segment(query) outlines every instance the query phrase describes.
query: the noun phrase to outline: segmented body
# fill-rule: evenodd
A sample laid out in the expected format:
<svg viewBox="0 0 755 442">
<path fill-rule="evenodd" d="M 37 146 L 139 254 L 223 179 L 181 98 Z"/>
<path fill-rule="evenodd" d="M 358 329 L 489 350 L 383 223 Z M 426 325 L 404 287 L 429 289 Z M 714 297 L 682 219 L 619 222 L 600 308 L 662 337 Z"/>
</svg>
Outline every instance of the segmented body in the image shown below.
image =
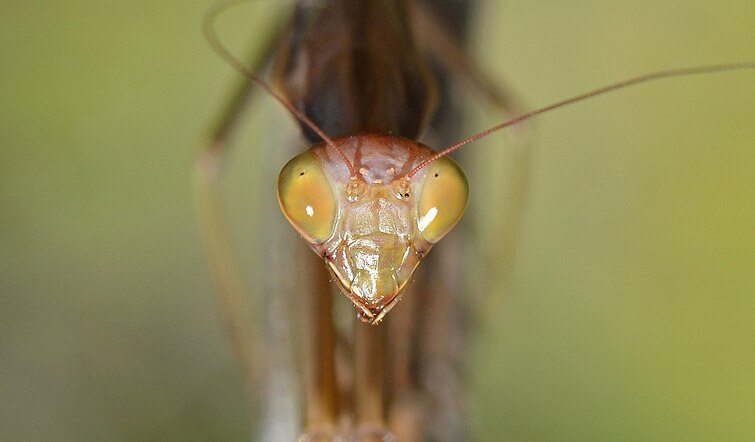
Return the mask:
<svg viewBox="0 0 755 442">
<path fill-rule="evenodd" d="M 351 300 L 363 319 L 376 324 L 404 295 L 405 306 L 388 316 L 392 319 L 369 334 L 379 334 L 380 338 L 359 339 L 359 324 L 355 341 L 336 332 L 333 337 L 358 359 L 346 371 L 361 371 L 365 362 L 373 372 L 360 384 L 360 372 L 355 383 L 337 379 L 339 398 L 333 399 L 335 414 L 353 423 L 334 431 L 345 437 L 356 437 L 371 423 L 406 440 L 457 440 L 464 435 L 460 371 L 463 354 L 463 308 L 454 308 L 462 299 L 460 268 L 452 270 L 442 256 L 419 265 L 434 244 L 418 235 L 423 228 L 415 207 L 429 168 L 416 176 L 404 191 L 396 191 L 404 176 L 433 151 L 415 140 L 431 131 L 436 140 L 451 140 L 457 112 L 451 105 L 446 78 L 419 46 L 411 26 L 412 6 L 405 1 L 355 1 L 333 0 L 321 9 L 298 5 L 276 51 L 272 72 L 288 98 L 342 147 L 365 185 L 358 196 L 348 202 L 349 173 L 340 159 L 323 143 L 309 150 L 334 184 L 335 197 L 341 200 L 334 234 L 323 241 L 310 241 L 310 246 L 324 259 L 341 291 Z M 460 35 L 467 12 L 466 2 L 442 2 L 436 6 L 454 13 L 442 18 L 456 25 L 455 35 Z M 374 387 L 378 384 L 381 410 L 363 419 L 362 390 Z M 312 426 L 310 421 L 309 435 L 327 433 L 328 424 Z M 312 142 L 322 141 L 304 125 L 303 135 Z M 412 285 L 412 273 L 418 265 L 427 267 Z M 319 296 L 319 305 L 309 312 L 330 309 Z M 437 383 L 427 381 L 429 373 L 442 374 Z M 451 240 L 446 251 L 458 250 L 458 242 Z M 349 401 L 357 402 L 354 410 L 342 408 Z M 316 372 L 331 370 L 318 364 Z"/>
</svg>

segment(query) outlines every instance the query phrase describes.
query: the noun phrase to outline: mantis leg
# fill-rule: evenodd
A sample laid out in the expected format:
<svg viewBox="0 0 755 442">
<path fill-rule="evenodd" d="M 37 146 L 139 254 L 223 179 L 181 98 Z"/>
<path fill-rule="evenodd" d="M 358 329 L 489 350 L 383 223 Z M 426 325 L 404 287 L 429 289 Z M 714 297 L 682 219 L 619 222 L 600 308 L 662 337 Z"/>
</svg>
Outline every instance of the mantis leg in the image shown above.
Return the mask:
<svg viewBox="0 0 755 442">
<path fill-rule="evenodd" d="M 367 324 L 355 318 L 354 331 L 354 395 L 356 422 L 356 428 L 359 441 L 370 442 L 382 442 L 388 440 L 389 434 L 386 429 L 384 416 L 385 404 L 385 363 L 386 359 L 385 350 L 385 327 Z"/>
<path fill-rule="evenodd" d="M 259 356 L 266 353 L 261 347 L 262 341 L 252 326 L 251 311 L 228 232 L 222 201 L 221 182 L 225 164 L 230 149 L 229 138 L 240 125 L 244 111 L 256 92 L 256 87 L 246 79 L 240 79 L 209 135 L 208 140 L 195 159 L 193 178 L 197 215 L 214 284 L 216 301 L 233 352 L 241 368 L 250 405 L 250 412 L 258 406 L 260 401 L 254 399 L 262 377 L 268 368 Z M 249 63 L 252 69 L 258 71 L 267 64 L 273 52 L 275 34 L 271 34 L 260 46 L 264 49 L 253 56 Z"/>
<path fill-rule="evenodd" d="M 297 295 L 300 312 L 297 312 L 302 320 L 300 328 L 300 343 L 302 347 L 303 382 L 305 409 L 304 435 L 300 437 L 300 441 L 330 441 L 337 432 L 338 402 L 338 390 L 335 367 L 336 333 L 333 317 L 333 295 L 328 274 L 319 258 L 309 251 L 298 259 L 297 270 L 305 270 L 302 276 L 309 281 L 305 290 Z"/>
<path fill-rule="evenodd" d="M 216 300 L 234 352 L 241 366 L 247 388 L 251 397 L 258 373 L 254 360 L 256 352 L 247 302 L 244 289 L 229 239 L 221 201 L 221 191 L 219 183 L 223 168 L 223 162 L 227 154 L 226 142 L 229 134 L 238 123 L 238 119 L 251 93 L 251 84 L 245 80 L 238 88 L 211 136 L 210 141 L 195 159 L 194 180 L 194 188 L 199 220 L 215 286 Z"/>
</svg>

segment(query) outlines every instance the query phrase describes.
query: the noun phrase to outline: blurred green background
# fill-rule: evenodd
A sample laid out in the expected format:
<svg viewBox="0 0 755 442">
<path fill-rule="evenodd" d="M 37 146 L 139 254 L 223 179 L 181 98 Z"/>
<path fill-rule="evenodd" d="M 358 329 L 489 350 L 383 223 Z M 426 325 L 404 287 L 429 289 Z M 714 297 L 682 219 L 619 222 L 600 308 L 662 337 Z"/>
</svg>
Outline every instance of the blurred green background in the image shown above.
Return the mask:
<svg viewBox="0 0 755 442">
<path fill-rule="evenodd" d="M 209 2 L 2 1 L 0 18 L 0 440 L 243 440 L 248 433 L 240 377 L 219 324 L 194 219 L 190 181 L 192 157 L 237 76 L 209 50 L 200 33 L 200 19 Z M 470 361 L 474 412 L 483 440 L 755 440 L 755 72 L 660 82 L 577 105 L 538 119 L 526 221 L 514 266 L 504 286 L 494 289 L 490 319 L 477 338 Z M 577 2 L 486 2 L 481 9 L 476 50 L 487 70 L 508 80 L 532 107 L 593 87 L 658 68 L 755 59 L 755 1 L 633 1 L 604 0 Z M 241 14 L 223 22 L 224 37 L 244 48 L 253 34 L 265 32 L 265 13 L 252 20 Z M 242 217 L 255 210 L 242 188 L 228 190 Z M 238 182 L 255 173 L 254 166 L 233 172 Z M 243 257 L 256 239 L 240 241 Z M 238 157 L 250 157 L 247 143 Z"/>
</svg>

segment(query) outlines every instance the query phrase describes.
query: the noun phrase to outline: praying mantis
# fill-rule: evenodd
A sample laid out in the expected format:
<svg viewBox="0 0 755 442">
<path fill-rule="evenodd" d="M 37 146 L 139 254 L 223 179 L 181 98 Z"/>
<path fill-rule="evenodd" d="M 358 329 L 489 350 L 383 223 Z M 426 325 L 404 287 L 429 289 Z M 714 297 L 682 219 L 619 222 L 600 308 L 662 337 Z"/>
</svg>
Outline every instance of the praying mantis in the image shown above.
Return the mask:
<svg viewBox="0 0 755 442">
<path fill-rule="evenodd" d="M 455 255 L 465 249 L 462 240 L 451 233 L 467 205 L 468 182 L 461 168 L 446 155 L 495 131 L 527 121 L 536 115 L 610 91 L 662 78 L 754 68 L 751 62 L 660 71 L 622 81 L 529 112 L 507 88 L 501 88 L 464 55 L 462 44 L 443 24 L 448 18 L 424 1 L 335 1 L 298 4 L 273 41 L 249 66 L 226 50 L 213 31 L 214 18 L 226 5 L 217 6 L 207 14 L 206 29 L 211 46 L 233 67 L 246 77 L 197 162 L 197 193 L 208 253 L 216 278 L 218 301 L 250 391 L 262 391 L 262 440 L 465 440 L 461 380 L 465 323 L 486 299 L 466 296 Z M 292 114 L 313 147 L 289 160 L 278 177 L 278 204 L 302 241 L 290 230 L 268 235 L 270 240 L 287 235 L 287 243 L 274 246 L 294 251 L 290 258 L 267 255 L 278 275 L 270 275 L 279 297 L 266 286 L 257 286 L 263 308 L 253 327 L 219 202 L 218 180 L 226 152 L 226 137 L 238 122 L 243 103 L 254 90 L 267 92 Z M 438 106 L 442 122 L 453 127 L 454 101 L 436 86 L 457 77 L 511 119 L 464 139 L 433 119 Z M 511 147 L 526 171 L 526 133 Z M 255 74 L 264 67 L 276 85 L 270 87 Z M 521 207 L 513 207 L 509 228 L 516 228 Z M 525 173 L 514 178 L 514 187 L 525 188 Z M 333 305 L 336 290 L 350 302 Z M 417 140 L 436 141 L 435 151 Z M 510 246 L 510 237 L 489 248 Z"/>
</svg>

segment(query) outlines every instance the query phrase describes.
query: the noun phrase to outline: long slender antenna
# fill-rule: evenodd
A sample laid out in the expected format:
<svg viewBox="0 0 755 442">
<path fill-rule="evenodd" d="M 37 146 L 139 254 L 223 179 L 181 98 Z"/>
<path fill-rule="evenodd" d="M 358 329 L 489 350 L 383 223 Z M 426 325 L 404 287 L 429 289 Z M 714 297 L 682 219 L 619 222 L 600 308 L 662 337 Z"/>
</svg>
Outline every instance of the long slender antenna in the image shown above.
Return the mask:
<svg viewBox="0 0 755 442">
<path fill-rule="evenodd" d="M 326 135 L 322 129 L 284 97 L 276 92 L 264 81 L 252 72 L 221 43 L 218 37 L 215 27 L 215 23 L 218 16 L 229 8 L 245 2 L 244 0 L 235 0 L 237 1 L 220 2 L 213 4 L 205 14 L 203 21 L 203 27 L 206 40 L 213 50 L 232 67 L 264 90 L 282 105 L 296 118 L 303 123 L 327 143 L 330 147 L 334 149 L 347 166 L 353 180 L 357 175 L 355 169 L 347 157 L 341 149 L 330 137 Z"/>
<path fill-rule="evenodd" d="M 668 78 L 750 69 L 755 69 L 755 63 L 748 62 L 727 64 L 699 66 L 684 68 L 658 71 L 628 79 L 586 92 L 525 113 L 502 122 L 490 128 L 463 139 L 443 149 L 426 159 L 411 170 L 407 176 L 409 179 L 428 164 L 453 152 L 468 144 L 504 128 L 520 123 L 540 114 L 603 94 L 617 90 L 656 80 Z"/>
</svg>

